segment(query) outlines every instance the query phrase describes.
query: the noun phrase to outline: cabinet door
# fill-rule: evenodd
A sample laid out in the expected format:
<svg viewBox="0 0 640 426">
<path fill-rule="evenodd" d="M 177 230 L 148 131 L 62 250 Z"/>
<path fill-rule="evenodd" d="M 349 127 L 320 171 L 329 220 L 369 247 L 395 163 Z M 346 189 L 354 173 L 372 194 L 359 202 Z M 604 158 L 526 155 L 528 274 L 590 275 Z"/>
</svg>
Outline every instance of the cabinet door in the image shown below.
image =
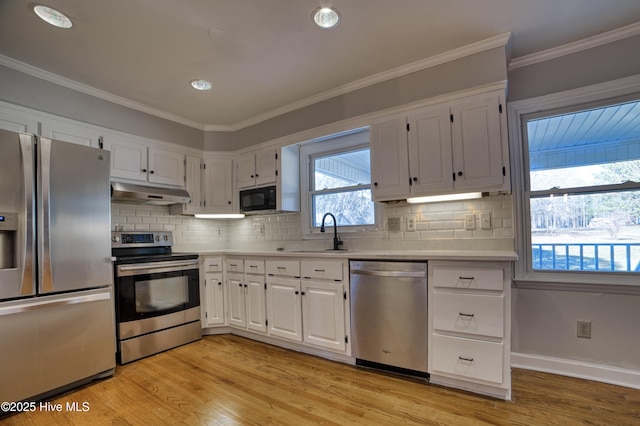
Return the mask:
<svg viewBox="0 0 640 426">
<path fill-rule="evenodd" d="M 232 213 L 234 210 L 233 197 L 233 180 L 232 182 L 233 164 L 232 159 L 228 158 L 222 158 L 220 159 L 208 159 L 205 164 L 204 182 L 205 196 L 205 210 L 209 213 Z"/>
<path fill-rule="evenodd" d="M 79 125 L 55 120 L 48 119 L 41 122 L 41 135 L 44 137 L 86 146 L 100 148 L 99 144 L 100 134 L 99 130 L 88 126 Z"/>
<path fill-rule="evenodd" d="M 29 114 L 22 111 L 15 110 L 8 106 L 0 104 L 0 129 L 2 129 L 17 132 L 30 133 L 37 134 L 37 119 Z"/>
<path fill-rule="evenodd" d="M 404 198 L 410 194 L 409 179 L 409 171 L 406 120 L 405 117 L 371 125 L 370 141 L 372 188 L 373 201 L 391 200 Z"/>
<path fill-rule="evenodd" d="M 338 351 L 346 351 L 345 309 L 344 290 L 343 285 L 327 281 L 306 281 L 302 282 L 303 305 L 302 309 L 304 341 L 313 345 Z"/>
<path fill-rule="evenodd" d="M 449 106 L 439 106 L 420 111 L 409 117 L 410 129 L 408 135 L 409 157 L 409 167 L 411 182 L 411 190 L 413 197 L 453 188 L 452 165 L 451 132 Z"/>
<path fill-rule="evenodd" d="M 223 325 L 225 322 L 224 309 L 224 292 L 222 282 L 222 274 L 213 274 L 209 273 L 205 275 L 205 326 L 212 326 Z"/>
<path fill-rule="evenodd" d="M 501 187 L 505 178 L 503 169 L 506 165 L 503 160 L 501 135 L 500 104 L 500 97 L 497 95 L 460 103 L 452 106 L 453 122 L 453 159 L 456 189 L 480 189 L 484 190 Z"/>
<path fill-rule="evenodd" d="M 277 152 L 275 148 L 268 148 L 257 151 L 255 157 L 255 182 L 256 186 L 263 186 L 276 183 L 277 175 Z"/>
<path fill-rule="evenodd" d="M 244 286 L 246 303 L 246 321 L 247 329 L 255 331 L 266 332 L 266 300 L 265 279 L 264 275 L 253 275 L 247 274 L 245 277 L 245 288 Z"/>
<path fill-rule="evenodd" d="M 267 284 L 267 314 L 269 321 L 268 330 L 270 335 L 279 337 L 298 342 L 302 342 L 302 326 L 300 284 L 300 280 L 290 278 L 276 277 L 269 277 Z"/>
<path fill-rule="evenodd" d="M 116 140 L 112 138 L 105 139 L 105 144 L 111 152 L 111 177 L 140 181 L 145 183 L 147 179 L 147 147 L 143 145 Z"/>
<path fill-rule="evenodd" d="M 202 203 L 202 188 L 201 183 L 202 179 L 201 158 L 196 156 L 186 156 L 186 177 L 185 188 L 190 196 L 190 203 L 183 207 L 185 213 L 196 213 L 200 212 Z"/>
<path fill-rule="evenodd" d="M 250 152 L 239 155 L 236 160 L 236 171 L 237 185 L 239 189 L 244 188 L 255 186 L 256 179 L 255 178 L 255 171 L 256 157 L 254 152 Z"/>
<path fill-rule="evenodd" d="M 226 278 L 226 288 L 228 296 L 228 325 L 246 329 L 245 293 L 242 281 L 242 275 L 228 275 Z"/>
<path fill-rule="evenodd" d="M 154 183 L 183 187 L 185 186 L 185 155 L 180 153 L 152 148 L 148 149 L 148 181 Z"/>
</svg>

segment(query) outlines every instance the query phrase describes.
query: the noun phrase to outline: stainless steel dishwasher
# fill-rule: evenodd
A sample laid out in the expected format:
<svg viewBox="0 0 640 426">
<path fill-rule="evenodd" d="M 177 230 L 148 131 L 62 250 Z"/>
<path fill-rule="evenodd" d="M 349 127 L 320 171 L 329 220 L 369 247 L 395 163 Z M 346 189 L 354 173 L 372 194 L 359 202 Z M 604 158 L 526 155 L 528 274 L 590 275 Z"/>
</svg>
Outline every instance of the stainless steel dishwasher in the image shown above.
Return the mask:
<svg viewBox="0 0 640 426">
<path fill-rule="evenodd" d="M 352 351 L 358 365 L 382 369 L 419 376 L 427 376 L 427 262 L 365 261 L 350 261 L 350 283 Z"/>
</svg>

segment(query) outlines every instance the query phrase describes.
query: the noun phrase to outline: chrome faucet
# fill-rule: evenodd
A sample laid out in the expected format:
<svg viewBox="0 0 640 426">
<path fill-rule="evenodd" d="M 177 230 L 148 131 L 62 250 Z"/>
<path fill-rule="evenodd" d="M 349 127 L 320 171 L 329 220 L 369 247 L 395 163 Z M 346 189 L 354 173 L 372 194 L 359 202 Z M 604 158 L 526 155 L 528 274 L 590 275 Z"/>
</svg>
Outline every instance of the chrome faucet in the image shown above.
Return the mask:
<svg viewBox="0 0 640 426">
<path fill-rule="evenodd" d="M 330 216 L 333 220 L 334 233 L 333 244 L 333 250 L 340 250 L 339 246 L 343 244 L 343 243 L 339 238 L 337 234 L 337 222 L 335 216 L 331 213 L 325 213 L 322 219 L 321 228 L 320 227 L 320 232 L 324 233 L 325 231 L 325 220 L 327 216 Z"/>
</svg>

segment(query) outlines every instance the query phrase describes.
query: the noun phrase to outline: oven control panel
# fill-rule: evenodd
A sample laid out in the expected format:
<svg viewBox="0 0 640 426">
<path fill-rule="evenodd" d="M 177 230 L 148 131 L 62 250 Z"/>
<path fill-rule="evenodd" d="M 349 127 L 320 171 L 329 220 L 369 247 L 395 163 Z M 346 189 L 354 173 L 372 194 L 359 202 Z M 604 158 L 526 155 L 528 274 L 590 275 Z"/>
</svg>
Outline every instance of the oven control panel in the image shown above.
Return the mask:
<svg viewBox="0 0 640 426">
<path fill-rule="evenodd" d="M 112 248 L 143 247 L 163 247 L 172 246 L 173 240 L 171 231 L 112 231 L 111 240 Z"/>
</svg>

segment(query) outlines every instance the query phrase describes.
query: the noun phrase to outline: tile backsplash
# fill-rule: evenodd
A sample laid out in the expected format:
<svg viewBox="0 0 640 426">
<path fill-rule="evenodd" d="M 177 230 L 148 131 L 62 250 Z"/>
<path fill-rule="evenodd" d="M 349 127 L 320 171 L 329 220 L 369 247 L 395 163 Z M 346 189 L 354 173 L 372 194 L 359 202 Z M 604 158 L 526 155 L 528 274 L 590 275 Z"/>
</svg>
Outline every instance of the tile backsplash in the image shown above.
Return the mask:
<svg viewBox="0 0 640 426">
<path fill-rule="evenodd" d="M 384 205 L 384 228 L 378 231 L 352 234 L 340 233 L 346 247 L 353 249 L 394 250 L 447 249 L 470 250 L 513 250 L 514 238 L 512 199 L 510 195 L 496 195 L 473 200 L 413 205 L 402 203 Z M 262 249 L 289 248 L 317 248 L 326 246 L 331 234 L 306 236 L 302 234 L 300 213 L 252 216 L 239 220 L 219 220 L 197 219 L 191 216 L 170 215 L 168 207 L 121 204 L 113 203 L 112 208 L 112 229 L 137 230 L 169 230 L 173 231 L 175 250 Z M 465 230 L 464 222 L 467 215 L 474 215 L 475 230 Z M 490 229 L 481 229 L 480 214 L 490 217 Z M 407 230 L 407 218 L 415 218 L 415 231 Z M 386 226 L 390 221 L 397 226 Z"/>
</svg>

